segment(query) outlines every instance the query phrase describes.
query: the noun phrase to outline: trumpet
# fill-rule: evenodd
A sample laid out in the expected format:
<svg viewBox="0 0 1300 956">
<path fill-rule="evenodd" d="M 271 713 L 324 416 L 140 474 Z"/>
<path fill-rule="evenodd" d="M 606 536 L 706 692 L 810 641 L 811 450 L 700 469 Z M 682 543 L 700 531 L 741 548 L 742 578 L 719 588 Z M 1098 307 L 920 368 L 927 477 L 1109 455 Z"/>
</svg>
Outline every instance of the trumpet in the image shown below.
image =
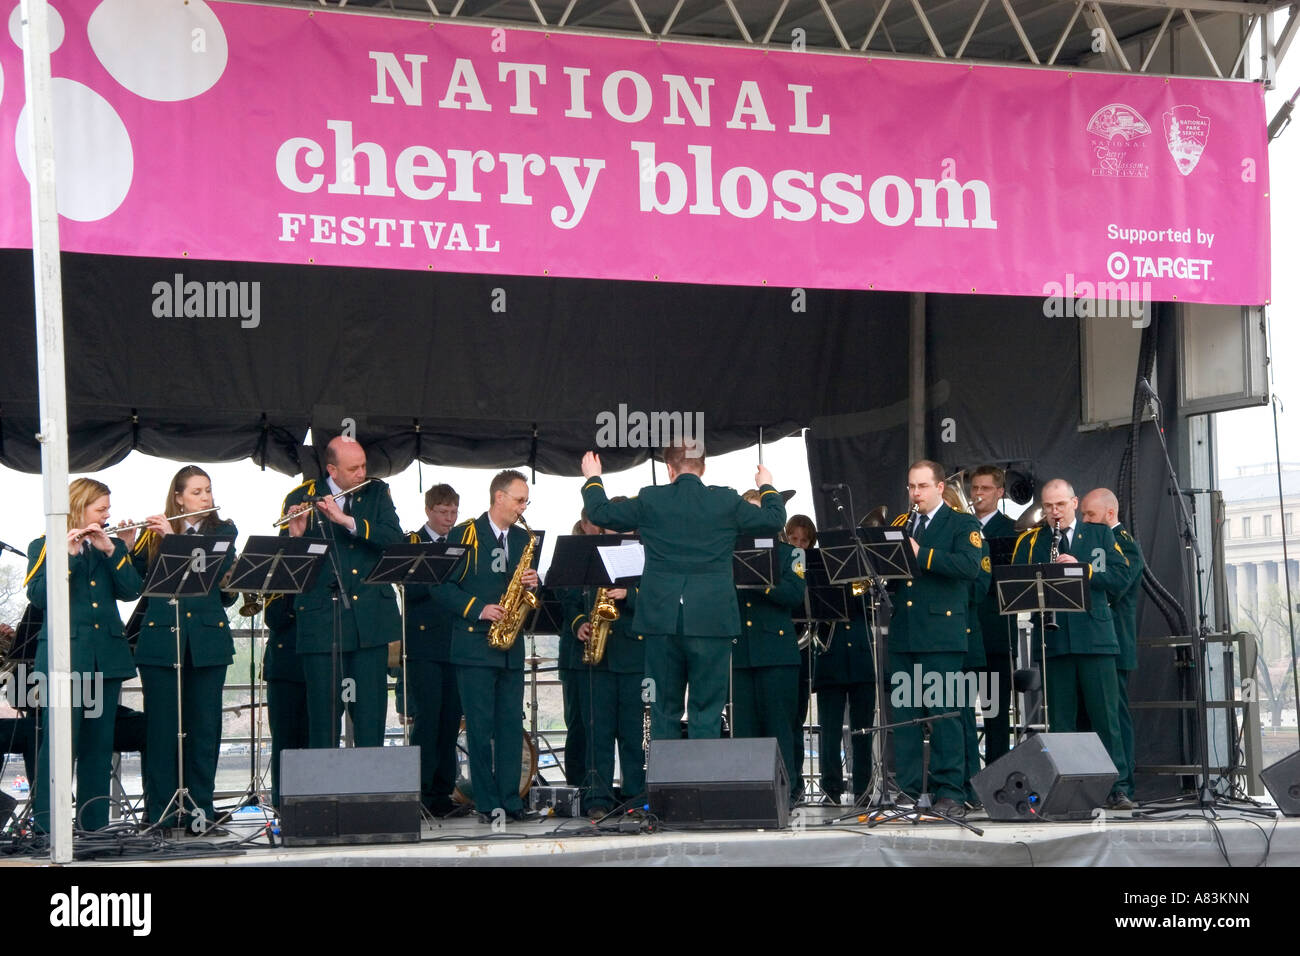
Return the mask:
<svg viewBox="0 0 1300 956">
<path fill-rule="evenodd" d="M 104 533 L 111 536 L 130 531 L 138 531 L 149 527 L 149 522 L 145 521 L 102 529 Z M 169 522 L 215 512 L 220 510 L 220 506 L 214 506 L 209 508 L 180 514 L 166 518 Z M 77 534 L 75 540 L 79 541 L 86 536 L 93 533 L 95 529 L 88 528 L 80 530 Z"/>
<path fill-rule="evenodd" d="M 328 497 L 333 497 L 333 495 L 312 495 L 306 497 L 293 508 L 272 523 L 272 527 L 277 528 L 284 527 L 297 518 L 314 510 L 312 506 Z M 366 479 L 351 488 L 341 492 L 342 495 L 350 495 L 371 482 L 374 479 Z"/>
</svg>

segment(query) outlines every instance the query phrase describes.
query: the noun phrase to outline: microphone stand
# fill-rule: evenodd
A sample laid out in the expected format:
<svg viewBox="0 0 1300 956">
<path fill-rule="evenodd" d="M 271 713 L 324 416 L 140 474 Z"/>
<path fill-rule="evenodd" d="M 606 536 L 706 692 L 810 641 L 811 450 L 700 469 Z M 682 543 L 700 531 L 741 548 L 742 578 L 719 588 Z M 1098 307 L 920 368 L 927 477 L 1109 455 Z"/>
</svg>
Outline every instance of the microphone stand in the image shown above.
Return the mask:
<svg viewBox="0 0 1300 956">
<path fill-rule="evenodd" d="M 1163 405 L 1146 380 L 1141 379 L 1150 399 L 1157 435 L 1164 455 L 1175 521 L 1179 524 L 1184 551 L 1191 551 L 1195 566 L 1197 585 L 1195 593 L 1198 609 L 1198 622 L 1192 633 L 1194 699 L 1196 711 L 1197 755 L 1201 776 L 1195 795 L 1187 795 L 1163 802 L 1168 805 L 1135 812 L 1134 817 L 1151 816 L 1178 811 L 1189 806 L 1218 819 L 1217 809 L 1229 809 L 1276 818 L 1275 811 L 1252 804 L 1227 806 L 1246 803 L 1218 793 L 1211 785 L 1208 740 L 1209 727 L 1205 682 L 1207 671 L 1207 635 L 1209 631 L 1203 589 L 1203 557 L 1196 535 L 1194 524 L 1169 453 L 1162 422 Z M 1179 561 L 1186 594 L 1193 596 L 1192 583 L 1188 575 L 1186 555 Z"/>
</svg>

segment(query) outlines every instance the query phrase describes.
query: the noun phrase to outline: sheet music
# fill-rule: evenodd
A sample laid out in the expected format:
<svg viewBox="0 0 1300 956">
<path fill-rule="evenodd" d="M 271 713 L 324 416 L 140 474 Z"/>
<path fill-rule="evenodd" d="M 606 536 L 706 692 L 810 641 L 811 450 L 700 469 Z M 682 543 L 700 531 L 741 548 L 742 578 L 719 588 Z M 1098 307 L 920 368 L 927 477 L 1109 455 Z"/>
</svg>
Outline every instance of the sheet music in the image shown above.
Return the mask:
<svg viewBox="0 0 1300 956">
<path fill-rule="evenodd" d="M 602 546 L 597 549 L 610 580 L 639 576 L 643 573 L 645 557 L 644 546 L 639 542 L 624 542 L 617 546 Z"/>
</svg>

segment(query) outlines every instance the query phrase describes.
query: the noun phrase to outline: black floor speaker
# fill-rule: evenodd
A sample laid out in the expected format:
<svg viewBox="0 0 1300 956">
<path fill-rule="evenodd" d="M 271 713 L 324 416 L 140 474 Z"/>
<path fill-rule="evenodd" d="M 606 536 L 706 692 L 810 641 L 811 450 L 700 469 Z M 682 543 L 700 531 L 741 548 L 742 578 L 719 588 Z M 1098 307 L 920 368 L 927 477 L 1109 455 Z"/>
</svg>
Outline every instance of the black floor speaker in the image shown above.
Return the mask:
<svg viewBox="0 0 1300 956">
<path fill-rule="evenodd" d="M 788 825 L 789 791 L 787 772 L 774 737 L 738 739 L 678 740 L 654 740 L 651 745 L 646 773 L 650 812 L 670 826 L 707 829 L 724 828 L 783 828 Z"/>
<path fill-rule="evenodd" d="M 280 756 L 282 835 L 286 846 L 373 843 L 417 842 L 420 836 L 421 816 L 420 791 L 420 750 L 418 746 L 365 748 L 284 750 Z"/>
<path fill-rule="evenodd" d="M 1087 819 L 1095 808 L 1104 806 L 1119 775 L 1096 733 L 1045 733 L 1030 737 L 972 778 L 972 783 L 991 820 L 1001 821 Z"/>
<path fill-rule="evenodd" d="M 1300 816 L 1300 751 L 1291 754 L 1261 771 L 1260 775 L 1268 791 L 1283 814 L 1287 816 Z"/>
</svg>

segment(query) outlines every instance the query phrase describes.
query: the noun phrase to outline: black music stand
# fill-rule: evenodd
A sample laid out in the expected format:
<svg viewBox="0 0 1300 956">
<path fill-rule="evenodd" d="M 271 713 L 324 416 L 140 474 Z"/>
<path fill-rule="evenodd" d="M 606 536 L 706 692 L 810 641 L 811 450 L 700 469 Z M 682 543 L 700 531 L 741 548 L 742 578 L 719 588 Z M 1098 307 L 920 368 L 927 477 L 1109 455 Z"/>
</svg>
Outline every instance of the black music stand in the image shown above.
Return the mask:
<svg viewBox="0 0 1300 956">
<path fill-rule="evenodd" d="M 267 595 L 297 595 L 310 588 L 318 577 L 327 545 L 317 539 L 282 536 L 251 536 L 232 568 L 230 578 L 222 589 L 228 593 L 254 594 L 260 607 L 265 608 Z M 255 613 L 250 620 L 251 642 L 249 670 L 250 696 L 250 727 L 253 739 L 249 787 L 235 810 L 248 806 L 261 806 L 260 734 L 261 722 L 261 708 L 257 700 L 256 664 L 257 618 Z"/>
<path fill-rule="evenodd" d="M 792 615 L 792 622 L 801 628 L 799 642 L 801 653 L 805 650 L 809 651 L 808 692 L 811 701 L 815 679 L 817 657 L 830 647 L 818 637 L 823 625 L 835 625 L 849 620 L 847 588 L 830 583 L 820 548 L 805 549 L 805 588 L 803 606 Z M 801 732 L 806 735 L 805 753 L 813 753 L 812 722 L 808 719 Z M 808 778 L 809 785 L 817 774 L 810 771 Z"/>
<path fill-rule="evenodd" d="M 1042 732 L 1050 730 L 1048 690 L 1046 676 L 1046 628 L 1044 624 L 1046 612 L 1087 612 L 1091 606 L 1091 594 L 1088 585 L 1088 565 L 1080 563 L 1057 564 L 997 565 L 993 570 L 993 586 L 997 595 L 1000 615 L 1018 614 L 1022 611 L 1039 614 L 1040 648 L 1039 664 L 1042 676 Z M 1025 732 L 1033 729 L 1026 714 Z"/>
<path fill-rule="evenodd" d="M 548 589 L 629 586 L 639 578 L 639 574 L 613 574 L 601 554 L 607 549 L 639 546 L 639 538 L 631 535 L 612 534 L 608 535 L 570 535 L 558 537 L 554 553 L 547 574 Z M 582 778 L 582 787 L 593 786 L 597 783 L 593 759 L 595 750 L 589 743 L 588 748 L 589 759 Z M 589 742 L 594 738 L 594 714 L 589 710 L 587 732 Z M 613 780 L 606 781 L 609 791 L 613 792 Z M 592 681 L 591 670 L 588 666 L 588 682 Z"/>
<path fill-rule="evenodd" d="M 774 536 L 742 536 L 737 539 L 733 555 L 733 576 L 736 589 L 755 589 L 772 587 L 781 576 L 782 570 L 778 567 L 776 541 Z"/>
<path fill-rule="evenodd" d="M 407 655 L 406 586 L 410 584 L 439 585 L 445 580 L 467 549 L 464 545 L 441 542 L 399 543 L 386 549 L 363 582 L 376 585 L 389 584 L 397 587 L 399 594 L 399 607 L 401 622 L 401 655 L 403 700 L 409 710 L 409 698 L 407 694 Z M 410 724 L 403 719 L 403 744 L 409 746 Z"/>
<path fill-rule="evenodd" d="M 190 827 L 194 833 L 201 834 L 208 829 L 208 821 L 185 787 L 184 766 L 184 727 L 182 678 L 181 627 L 179 613 L 179 599 L 205 596 L 211 591 L 234 542 L 228 537 L 193 534 L 169 534 L 161 537 L 158 554 L 142 593 L 142 598 L 165 598 L 173 606 L 175 617 L 174 633 L 176 653 L 174 668 L 176 676 L 177 738 L 177 790 L 171 797 L 154 826 L 161 826 L 175 807 L 177 824 L 185 813 L 193 815 Z"/>
</svg>

